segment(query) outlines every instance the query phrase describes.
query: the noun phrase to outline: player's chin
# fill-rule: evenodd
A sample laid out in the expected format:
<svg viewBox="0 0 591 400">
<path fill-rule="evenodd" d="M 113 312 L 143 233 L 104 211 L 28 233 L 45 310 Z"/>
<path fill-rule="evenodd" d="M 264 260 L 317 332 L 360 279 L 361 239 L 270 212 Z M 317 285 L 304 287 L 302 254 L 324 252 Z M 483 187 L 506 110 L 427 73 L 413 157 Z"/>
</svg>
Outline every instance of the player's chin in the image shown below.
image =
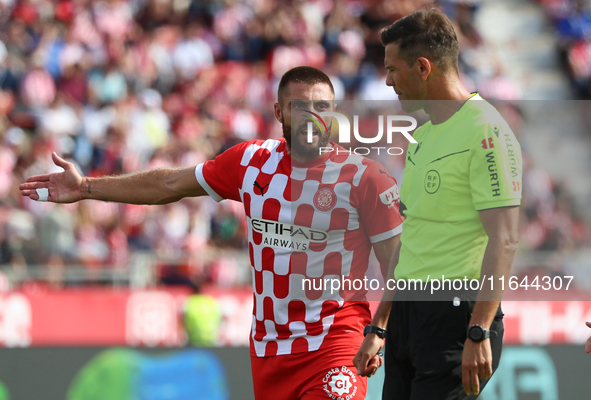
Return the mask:
<svg viewBox="0 0 591 400">
<path fill-rule="evenodd" d="M 302 142 L 301 140 L 296 143 L 292 142 L 292 150 L 297 154 L 306 158 L 312 158 L 320 156 L 320 148 L 321 146 L 315 137 L 314 143 L 309 143 L 306 141 Z"/>
</svg>

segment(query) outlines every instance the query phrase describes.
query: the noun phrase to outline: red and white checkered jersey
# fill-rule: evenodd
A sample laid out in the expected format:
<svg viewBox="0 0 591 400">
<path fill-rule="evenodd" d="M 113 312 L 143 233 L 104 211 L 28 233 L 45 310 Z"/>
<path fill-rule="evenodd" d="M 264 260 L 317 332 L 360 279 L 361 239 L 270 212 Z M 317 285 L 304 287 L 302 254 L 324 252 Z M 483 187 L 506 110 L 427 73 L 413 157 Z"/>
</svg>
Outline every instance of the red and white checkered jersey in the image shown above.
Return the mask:
<svg viewBox="0 0 591 400">
<path fill-rule="evenodd" d="M 298 163 L 286 153 L 286 140 L 249 141 L 232 147 L 215 158 L 196 167 L 196 178 L 214 200 L 230 199 L 243 202 L 249 229 L 249 249 L 253 275 L 254 304 L 251 343 L 251 351 L 260 357 L 316 351 L 331 334 L 330 329 L 338 312 L 348 315 L 354 307 L 347 307 L 353 304 L 361 304 L 367 309 L 366 290 L 354 290 L 353 286 L 331 293 L 331 285 L 323 286 L 324 279 L 363 279 L 367 270 L 372 244 L 400 234 L 402 230 L 402 219 L 399 213 L 399 196 L 396 182 L 379 163 L 350 152 L 331 142 L 334 150 L 308 163 Z"/>
</svg>

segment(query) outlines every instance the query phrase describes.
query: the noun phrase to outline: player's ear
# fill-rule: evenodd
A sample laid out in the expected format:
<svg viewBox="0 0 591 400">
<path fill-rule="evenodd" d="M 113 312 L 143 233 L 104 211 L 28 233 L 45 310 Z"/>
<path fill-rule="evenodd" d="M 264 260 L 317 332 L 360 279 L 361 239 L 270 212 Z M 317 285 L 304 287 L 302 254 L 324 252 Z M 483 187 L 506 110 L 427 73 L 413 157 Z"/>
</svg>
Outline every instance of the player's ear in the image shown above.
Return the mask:
<svg viewBox="0 0 591 400">
<path fill-rule="evenodd" d="M 274 115 L 278 122 L 283 123 L 283 117 L 280 105 L 278 104 L 280 103 L 274 103 Z"/>
<path fill-rule="evenodd" d="M 417 68 L 419 73 L 423 79 L 425 81 L 432 71 L 434 66 L 430 60 L 424 57 L 419 57 L 416 61 Z"/>
</svg>

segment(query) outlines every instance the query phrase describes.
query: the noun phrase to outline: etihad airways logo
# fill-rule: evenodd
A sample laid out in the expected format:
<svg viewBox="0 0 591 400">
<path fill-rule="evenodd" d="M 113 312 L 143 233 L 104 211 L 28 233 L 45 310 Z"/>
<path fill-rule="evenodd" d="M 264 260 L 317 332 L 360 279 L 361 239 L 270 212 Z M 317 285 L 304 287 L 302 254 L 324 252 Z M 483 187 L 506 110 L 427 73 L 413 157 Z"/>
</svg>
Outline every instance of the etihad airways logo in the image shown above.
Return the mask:
<svg viewBox="0 0 591 400">
<path fill-rule="evenodd" d="M 328 233 L 326 232 L 292 224 L 275 221 L 256 218 L 252 218 L 250 222 L 253 231 L 260 233 L 263 237 L 262 244 L 272 247 L 287 249 L 295 251 L 308 251 L 310 243 L 322 243 L 327 241 L 328 237 Z"/>
</svg>

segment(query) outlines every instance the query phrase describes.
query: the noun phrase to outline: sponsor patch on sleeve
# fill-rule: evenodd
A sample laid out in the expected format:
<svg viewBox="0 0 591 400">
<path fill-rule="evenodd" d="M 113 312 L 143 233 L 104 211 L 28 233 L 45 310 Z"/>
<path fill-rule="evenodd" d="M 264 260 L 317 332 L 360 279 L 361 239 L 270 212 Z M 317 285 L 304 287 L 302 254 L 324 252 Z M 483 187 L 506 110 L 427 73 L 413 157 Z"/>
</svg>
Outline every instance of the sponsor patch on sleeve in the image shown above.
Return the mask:
<svg viewBox="0 0 591 400">
<path fill-rule="evenodd" d="M 382 203 L 388 206 L 388 208 L 391 208 L 392 206 L 400 201 L 400 197 L 399 190 L 397 184 L 394 184 L 394 185 L 385 191 L 379 194 L 379 197 Z"/>
</svg>

